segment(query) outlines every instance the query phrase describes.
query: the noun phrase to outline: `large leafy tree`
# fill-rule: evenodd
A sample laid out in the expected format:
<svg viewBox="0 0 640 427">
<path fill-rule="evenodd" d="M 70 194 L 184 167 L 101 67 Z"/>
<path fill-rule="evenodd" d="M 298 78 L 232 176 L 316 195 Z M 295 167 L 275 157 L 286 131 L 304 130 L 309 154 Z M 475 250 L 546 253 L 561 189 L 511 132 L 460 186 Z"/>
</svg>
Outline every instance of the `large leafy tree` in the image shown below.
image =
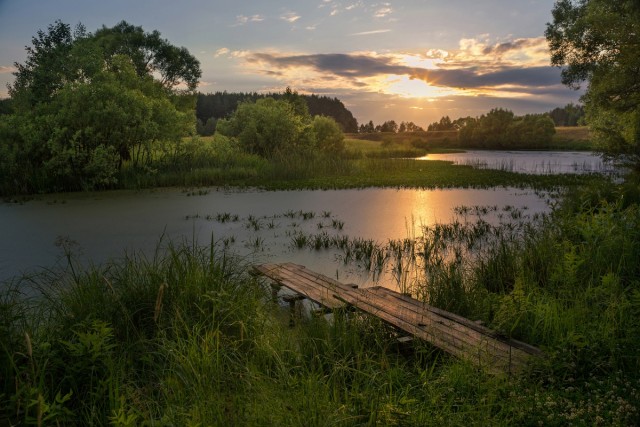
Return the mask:
<svg viewBox="0 0 640 427">
<path fill-rule="evenodd" d="M 547 25 L 546 36 L 550 47 L 552 64 L 562 67 L 562 82 L 575 89 L 585 82 L 589 85 L 583 98 L 587 113 L 587 120 L 605 156 L 613 157 L 640 173 L 640 3 L 636 0 L 558 0 L 553 9 L 553 22 Z"/>
<path fill-rule="evenodd" d="M 130 58 L 139 76 L 143 77 L 147 75 L 157 73 L 161 84 L 170 90 L 182 84 L 184 90 L 194 91 L 201 75 L 199 64 L 196 58 L 192 56 L 186 48 L 173 46 L 167 40 L 162 38 L 158 31 L 146 32 L 139 26 L 135 26 L 123 21 L 112 28 L 103 27 L 96 32 L 93 37 L 101 47 L 107 58 L 111 58 L 117 55 L 124 55 Z"/>
<path fill-rule="evenodd" d="M 247 152 L 265 157 L 287 156 L 293 153 L 298 154 L 311 154 L 320 152 L 331 155 L 339 155 L 344 149 L 344 135 L 336 121 L 332 118 L 324 116 L 311 117 L 302 98 L 294 93 L 288 92 L 283 99 L 265 98 L 259 99 L 254 102 L 243 102 L 239 104 L 235 112 L 227 119 L 218 120 L 216 132 L 236 140 L 241 148 Z"/>
<path fill-rule="evenodd" d="M 0 150 L 4 155 L 0 162 L 0 174 L 16 179 L 17 191 L 30 191 L 44 189 L 66 189 L 91 188 L 115 184 L 117 172 L 125 161 L 132 160 L 134 165 L 140 165 L 153 149 L 153 144 L 161 140 L 177 142 L 192 127 L 196 95 L 187 97 L 184 92 L 194 91 L 200 72 L 198 62 L 183 48 L 174 48 L 156 32 L 150 34 L 123 22 L 112 29 L 103 28 L 95 34 L 88 34 L 80 25 L 74 33 L 67 24 L 58 21 L 48 28 L 48 32 L 39 31 L 28 50 L 25 64 L 17 64 L 16 81 L 10 88 L 14 113 L 5 117 L 0 125 Z"/>
<path fill-rule="evenodd" d="M 223 135 L 237 139 L 241 147 L 247 152 L 267 157 L 294 149 L 303 147 L 309 116 L 298 115 L 294 105 L 284 100 L 276 100 L 272 98 L 263 98 L 253 102 L 244 102 L 239 104 L 237 109 L 229 119 L 223 119 L 218 122 L 217 131 Z"/>
</svg>

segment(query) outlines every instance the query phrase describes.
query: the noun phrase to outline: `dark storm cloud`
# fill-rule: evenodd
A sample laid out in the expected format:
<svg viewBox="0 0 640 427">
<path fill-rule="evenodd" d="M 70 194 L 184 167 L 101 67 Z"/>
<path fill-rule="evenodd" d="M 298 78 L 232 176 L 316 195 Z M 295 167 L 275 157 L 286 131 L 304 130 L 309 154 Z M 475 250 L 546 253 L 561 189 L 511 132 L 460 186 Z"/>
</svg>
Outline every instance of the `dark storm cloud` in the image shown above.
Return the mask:
<svg viewBox="0 0 640 427">
<path fill-rule="evenodd" d="M 424 80 L 433 85 L 467 89 L 488 88 L 508 85 L 523 87 L 540 87 L 556 85 L 560 82 L 560 71 L 556 68 L 544 66 L 532 67 L 505 67 L 495 70 L 484 72 L 480 67 L 475 67 L 448 69 L 447 68 L 429 69 L 405 66 L 394 63 L 392 58 L 382 56 L 378 57 L 362 55 L 336 54 L 321 54 L 282 56 L 264 53 L 252 54 L 248 59 L 249 62 L 262 63 L 279 70 L 301 68 L 310 68 L 320 73 L 354 79 L 382 75 L 406 75 L 411 78 Z"/>
</svg>

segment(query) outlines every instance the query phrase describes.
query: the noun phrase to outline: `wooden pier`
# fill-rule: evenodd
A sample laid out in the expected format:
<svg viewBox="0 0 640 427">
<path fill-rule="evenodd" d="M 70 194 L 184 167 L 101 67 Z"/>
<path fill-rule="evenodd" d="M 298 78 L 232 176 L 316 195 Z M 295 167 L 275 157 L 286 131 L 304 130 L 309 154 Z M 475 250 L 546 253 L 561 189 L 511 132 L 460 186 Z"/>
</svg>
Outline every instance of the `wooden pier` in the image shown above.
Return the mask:
<svg viewBox="0 0 640 427">
<path fill-rule="evenodd" d="M 309 270 L 303 266 L 291 263 L 264 264 L 253 267 L 255 273 L 271 279 L 274 283 L 274 296 L 283 285 L 294 293 L 285 297 L 293 309 L 296 301 L 307 298 L 329 311 L 339 308 L 352 307 L 365 313 L 375 316 L 415 338 L 422 339 L 447 352 L 472 363 L 490 372 L 499 373 L 516 373 L 522 370 L 532 357 L 540 357 L 544 354 L 537 348 L 522 342 L 505 337 L 490 329 L 463 317 L 431 306 L 418 300 L 384 287 L 357 288 L 356 286 L 344 284 L 331 278 Z"/>
</svg>

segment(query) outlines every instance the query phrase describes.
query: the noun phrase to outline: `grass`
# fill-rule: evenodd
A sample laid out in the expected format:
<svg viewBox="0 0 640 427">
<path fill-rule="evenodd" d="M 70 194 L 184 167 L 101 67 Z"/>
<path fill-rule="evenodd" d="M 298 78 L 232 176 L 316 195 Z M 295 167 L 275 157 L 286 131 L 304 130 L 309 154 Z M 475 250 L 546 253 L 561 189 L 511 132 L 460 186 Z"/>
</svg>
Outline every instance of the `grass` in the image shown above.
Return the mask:
<svg viewBox="0 0 640 427">
<path fill-rule="evenodd" d="M 593 181 L 593 177 L 561 175 L 537 176 L 500 171 L 482 170 L 455 166 L 449 162 L 416 162 L 410 159 L 433 153 L 459 151 L 450 143 L 445 141 L 450 135 L 432 138 L 431 133 L 396 134 L 352 135 L 346 141 L 346 150 L 341 156 L 332 156 L 315 153 L 279 155 L 269 160 L 242 152 L 231 141 L 209 137 L 199 137 L 186 139 L 171 150 L 154 152 L 152 163 L 137 168 L 126 162 L 117 177 L 117 183 L 111 187 L 122 189 L 133 189 L 178 186 L 194 188 L 212 186 L 260 187 L 266 189 L 329 189 L 374 187 L 406 187 L 429 188 L 456 187 L 528 186 L 551 189 L 560 186 L 570 186 Z M 8 184 L 0 187 L 0 194 L 11 196 L 17 190 Z M 48 187 L 34 184 L 33 189 L 44 191 Z M 570 146 L 560 141 L 565 149 L 577 149 L 574 145 Z M 373 142 L 359 138 L 379 138 Z M 201 195 L 197 191 L 190 195 Z"/>
<path fill-rule="evenodd" d="M 280 156 L 270 160 L 243 153 L 228 147 L 212 138 L 192 141 L 189 146 L 194 151 L 190 153 L 188 162 L 180 160 L 159 162 L 157 167 L 142 169 L 124 168 L 118 186 L 125 188 L 141 188 L 175 186 L 195 187 L 220 186 L 258 187 L 271 190 L 282 189 L 332 189 L 378 187 L 444 188 L 453 187 L 468 187 L 483 188 L 499 186 L 531 187 L 543 189 L 555 189 L 561 186 L 573 186 L 601 179 L 593 176 L 565 175 L 533 175 L 514 173 L 507 170 L 482 170 L 441 161 L 418 162 L 406 158 L 422 156 L 429 150 L 433 152 L 447 150 L 431 148 L 416 148 L 411 140 L 406 141 L 407 136 L 398 133 L 392 142 L 347 139 L 345 155 L 337 157 L 316 154 Z"/>
<path fill-rule="evenodd" d="M 284 308 L 272 302 L 265 287 L 247 274 L 247 265 L 223 252 L 224 241 L 203 246 L 163 244 L 151 258 L 131 254 L 104 266 L 79 268 L 68 251 L 68 267 L 61 271 L 46 271 L 2 287 L 0 307 L 0 425 L 339 425 L 638 425 L 640 421 L 640 281 L 640 216 L 638 184 L 629 182 L 622 186 L 606 185 L 573 192 L 550 216 L 512 231 L 500 231 L 484 226 L 446 225 L 430 227 L 424 242 L 402 241 L 387 245 L 390 253 L 425 258 L 427 277 L 413 290 L 436 305 L 479 319 L 507 334 L 543 348 L 548 356 L 519 377 L 492 376 L 420 342 L 408 350 L 399 346 L 394 332 L 374 318 L 347 312 L 328 317 L 305 316 L 291 328 Z M 376 243 L 344 238 L 335 245 L 358 246 L 362 256 L 375 260 Z M 515 209 L 479 206 L 458 208 L 460 214 L 481 216 L 488 212 L 511 214 Z M 483 247 L 479 257 L 457 256 L 457 247 L 468 243 Z M 315 236 L 300 238 L 300 244 L 315 244 Z M 305 212 L 290 212 L 291 217 L 303 219 Z M 29 296 L 21 294 L 27 285 L 32 291 Z"/>
</svg>

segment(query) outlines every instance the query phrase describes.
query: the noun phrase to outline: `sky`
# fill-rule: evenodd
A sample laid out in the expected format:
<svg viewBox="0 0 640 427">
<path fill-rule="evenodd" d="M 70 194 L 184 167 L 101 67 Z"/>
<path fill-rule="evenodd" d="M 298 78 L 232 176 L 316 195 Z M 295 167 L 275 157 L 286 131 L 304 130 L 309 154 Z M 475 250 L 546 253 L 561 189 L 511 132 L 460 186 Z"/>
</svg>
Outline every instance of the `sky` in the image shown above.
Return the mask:
<svg viewBox="0 0 640 427">
<path fill-rule="evenodd" d="M 300 93 L 338 97 L 360 122 L 411 121 L 424 127 L 446 115 L 452 119 L 483 114 L 494 108 L 508 108 L 517 114 L 540 113 L 578 101 L 581 94 L 560 84 L 560 69 L 550 66 L 550 57 L 544 35 L 546 23 L 550 22 L 554 0 L 344 0 L 234 0 L 0 0 L 0 97 L 8 97 L 6 85 L 13 81 L 14 63 L 26 60 L 25 48 L 39 29 L 45 30 L 58 19 L 72 26 L 82 23 L 90 33 L 103 26 L 111 27 L 123 20 L 149 31 L 157 30 L 174 45 L 186 47 L 200 62 L 202 73 L 199 90 L 204 93 L 220 91 L 237 92 L 281 92 L 288 86 Z"/>
</svg>

